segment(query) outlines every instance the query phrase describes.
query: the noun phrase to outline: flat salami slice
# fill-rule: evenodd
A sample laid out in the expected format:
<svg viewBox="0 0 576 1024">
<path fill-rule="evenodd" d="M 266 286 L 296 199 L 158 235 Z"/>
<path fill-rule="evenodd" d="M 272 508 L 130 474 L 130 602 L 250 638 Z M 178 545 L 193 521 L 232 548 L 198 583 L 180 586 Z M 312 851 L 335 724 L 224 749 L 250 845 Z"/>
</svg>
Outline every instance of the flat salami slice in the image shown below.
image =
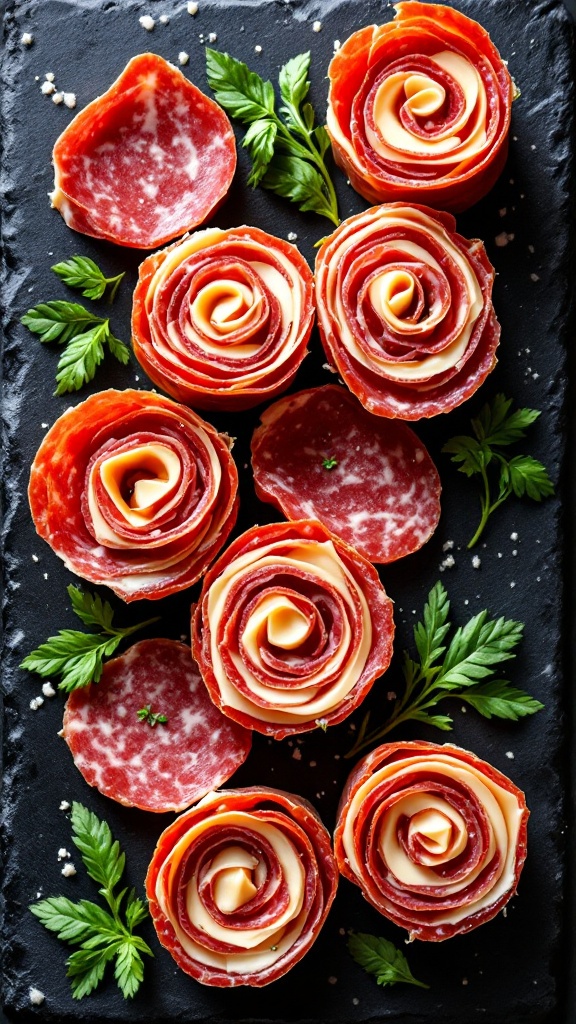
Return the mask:
<svg viewBox="0 0 576 1024">
<path fill-rule="evenodd" d="M 416 420 L 452 410 L 474 394 L 495 366 L 500 329 L 491 300 L 494 272 L 481 241 L 459 236 L 453 216 L 423 207 L 392 203 L 367 210 L 342 222 L 321 247 L 316 258 L 316 295 L 319 331 L 326 353 L 348 387 L 370 412 L 388 418 Z"/>
<path fill-rule="evenodd" d="M 222 715 L 211 702 L 188 645 L 165 639 L 142 640 L 120 656 L 106 663 L 99 682 L 73 691 L 66 702 L 63 733 L 77 767 L 89 785 L 94 786 L 104 795 L 125 805 L 160 813 L 183 810 L 228 779 L 246 759 L 251 747 L 251 733 Z M 166 722 L 155 722 L 154 715 L 165 716 Z"/>
<path fill-rule="evenodd" d="M 525 856 L 528 813 L 524 795 L 511 780 L 472 753 L 455 746 L 417 741 L 382 745 L 361 760 L 353 770 L 342 795 L 334 839 L 335 854 L 342 874 L 361 888 L 364 896 L 380 913 L 408 931 L 411 939 L 439 941 L 467 932 L 492 919 L 515 894 Z"/>
<path fill-rule="evenodd" d="M 439 209 L 461 212 L 475 203 L 491 189 L 502 171 L 507 157 L 513 85 L 505 64 L 486 31 L 476 22 L 451 7 L 412 0 L 395 4 L 396 18 L 383 26 L 370 25 L 355 32 L 340 46 L 329 67 L 330 84 L 327 119 L 335 160 L 343 168 L 354 188 L 370 202 L 394 201 L 423 202 Z"/>
<path fill-rule="evenodd" d="M 244 985 L 260 988 L 284 976 L 309 951 L 326 918 L 336 892 L 339 873 L 332 852 L 330 838 L 314 808 L 303 798 L 273 788 L 257 787 L 211 793 L 172 824 L 161 834 L 148 871 L 146 885 L 151 913 L 159 939 L 184 971 L 204 985 L 226 988 Z"/>
<path fill-rule="evenodd" d="M 108 390 L 97 394 L 64 413 L 46 434 L 32 465 L 29 489 L 30 510 L 38 533 L 74 573 L 92 582 L 107 585 L 126 602 L 144 598 L 155 600 L 191 586 L 201 576 L 225 542 L 234 525 L 238 508 L 236 467 L 230 453 L 231 441 L 191 410 L 153 392 Z"/>
<path fill-rule="evenodd" d="M 425 447 L 406 424 L 377 418 L 367 412 L 347 390 L 334 384 L 286 396 L 266 409 L 252 440 L 252 460 L 256 493 L 260 499 L 271 502 L 290 519 L 316 518 L 372 562 L 385 563 L 399 559 L 419 549 L 432 535 L 439 521 L 441 487 L 439 475 Z"/>
<path fill-rule="evenodd" d="M 135 355 L 152 381 L 179 401 L 204 409 L 245 410 L 287 389 L 303 360 L 314 320 L 313 275 L 306 261 L 296 247 L 255 227 L 244 226 L 227 230 L 212 228 L 200 231 L 148 257 L 141 266 L 133 303 L 132 330 Z"/>
<path fill-rule="evenodd" d="M 236 162 L 235 136 L 224 110 L 187 80 L 178 69 L 157 55 L 147 53 L 134 57 L 110 88 L 79 113 L 56 141 L 53 152 L 55 179 L 51 200 L 72 230 L 133 248 L 153 249 L 203 223 L 224 200 L 233 178 Z"/>
<path fill-rule="evenodd" d="M 234 541 L 208 572 L 193 619 L 193 651 L 213 701 L 224 713 L 245 726 L 278 739 L 340 722 L 353 712 L 391 662 L 394 627 L 391 603 L 373 566 L 363 556 L 315 520 L 253 527 Z"/>
</svg>

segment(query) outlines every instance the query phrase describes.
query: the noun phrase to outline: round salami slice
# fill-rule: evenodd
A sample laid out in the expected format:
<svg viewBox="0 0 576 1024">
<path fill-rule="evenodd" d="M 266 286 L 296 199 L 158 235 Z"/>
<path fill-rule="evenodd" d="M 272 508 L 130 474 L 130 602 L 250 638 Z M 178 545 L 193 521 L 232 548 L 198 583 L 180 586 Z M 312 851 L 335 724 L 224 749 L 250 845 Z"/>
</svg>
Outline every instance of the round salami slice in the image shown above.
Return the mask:
<svg viewBox="0 0 576 1024">
<path fill-rule="evenodd" d="M 222 715 L 211 701 L 188 646 L 165 638 L 139 641 L 122 655 L 106 663 L 99 682 L 73 691 L 66 702 L 63 733 L 77 767 L 89 785 L 94 786 L 104 795 L 125 805 L 159 813 L 183 810 L 228 779 L 246 759 L 251 747 L 251 733 Z"/>
<path fill-rule="evenodd" d="M 439 475 L 426 449 L 411 428 L 402 422 L 380 419 L 367 412 L 349 392 L 340 386 L 329 385 L 286 396 L 267 408 L 252 439 L 252 460 L 256 492 L 259 498 L 272 503 L 290 519 L 316 518 L 372 562 L 385 563 L 394 561 L 419 549 L 432 535 L 439 521 L 441 487 Z"/>
<path fill-rule="evenodd" d="M 225 198 L 236 167 L 235 137 L 229 119 L 221 108 L 186 79 L 178 69 L 156 54 L 146 53 L 133 58 L 110 88 L 79 113 L 56 141 L 53 152 L 55 179 L 51 200 L 72 230 L 133 248 L 153 249 L 203 223 Z"/>
<path fill-rule="evenodd" d="M 340 802 L 333 847 L 342 874 L 360 887 L 367 901 L 396 924 L 408 930 L 411 939 L 441 941 L 469 931 L 496 916 L 515 893 L 526 854 L 528 812 L 523 792 L 507 777 L 470 752 L 450 744 L 441 745 L 418 741 L 383 744 L 360 761 L 350 775 Z"/>
<path fill-rule="evenodd" d="M 330 837 L 313 807 L 299 796 L 264 786 L 211 793 L 168 827 L 160 837 L 147 874 L 146 887 L 150 910 L 159 939 L 183 970 L 204 985 L 226 988 L 244 985 L 262 988 L 286 974 L 309 950 L 319 933 L 337 891 L 338 871 L 331 848 Z"/>
</svg>

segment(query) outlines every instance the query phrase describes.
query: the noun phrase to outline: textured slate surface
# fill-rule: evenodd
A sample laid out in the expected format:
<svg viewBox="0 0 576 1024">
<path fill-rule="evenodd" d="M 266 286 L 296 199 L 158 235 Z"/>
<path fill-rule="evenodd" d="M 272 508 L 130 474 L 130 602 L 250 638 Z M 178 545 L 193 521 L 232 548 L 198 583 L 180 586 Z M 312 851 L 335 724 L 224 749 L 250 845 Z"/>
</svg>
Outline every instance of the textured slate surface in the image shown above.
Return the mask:
<svg viewBox="0 0 576 1024">
<path fill-rule="evenodd" d="M 523 95 L 514 106 L 510 163 L 493 193 L 458 222 L 462 234 L 483 237 L 498 272 L 494 300 L 504 330 L 498 368 L 477 396 L 463 409 L 417 429 L 438 464 L 444 485 L 443 514 L 437 534 L 423 551 L 381 574 L 397 608 L 398 652 L 410 642 L 414 614 L 439 574 L 443 542 L 454 539 L 456 567 L 443 575 L 458 623 L 483 607 L 525 621 L 528 635 L 513 669 L 513 679 L 546 703 L 546 711 L 523 723 L 487 722 L 454 706 L 454 741 L 488 759 L 524 788 L 532 811 L 528 859 L 517 896 L 503 916 L 470 935 L 438 946 L 417 943 L 407 950 L 414 973 L 431 984 L 431 990 L 380 989 L 347 956 L 344 931 L 352 927 L 402 941 L 404 935 L 366 906 L 355 888 L 344 882 L 324 932 L 309 956 L 287 977 L 264 991 L 220 992 L 200 987 L 180 972 L 147 928 L 157 956 L 134 1003 L 124 1003 L 113 982 L 79 1005 L 72 1001 L 64 974 L 65 947 L 43 930 L 25 907 L 40 894 L 93 898 L 94 886 L 82 875 L 63 880 L 56 850 L 70 844 L 69 822 L 58 806 L 61 800 L 80 800 L 107 819 L 128 854 L 128 882 L 140 887 L 158 834 L 170 820 L 120 808 L 86 786 L 57 735 L 63 709 L 60 695 L 32 713 L 28 702 L 40 692 L 40 680 L 16 669 L 22 656 L 59 628 L 76 626 L 64 590 L 71 577 L 33 531 L 24 499 L 28 468 L 45 429 L 71 402 L 51 396 L 56 357 L 17 323 L 31 304 L 69 295 L 49 271 L 49 264 L 77 252 L 95 258 L 112 273 L 126 268 L 130 275 L 112 315 L 117 334 L 127 339 L 131 289 L 141 256 L 71 234 L 45 198 L 51 184 L 50 151 L 56 137 L 74 115 L 41 95 L 36 77 L 54 71 L 58 88 L 77 92 L 79 109 L 108 86 L 131 56 L 149 48 L 175 61 L 181 48 L 190 52 L 189 77 L 205 88 L 201 33 L 217 32 L 216 43 L 269 76 L 292 54 L 313 49 L 312 100 L 319 113 L 325 107 L 325 75 L 334 42 L 362 25 L 392 17 L 385 3 L 347 0 L 201 3 L 196 19 L 187 15 L 184 4 L 40 0 L 7 3 L 3 112 L 4 273 L 5 341 L 4 363 L 5 517 L 5 772 L 3 832 L 5 868 L 4 1007 L 9 1021 L 221 1021 L 432 1022 L 548 1022 L 572 1019 L 565 1014 L 567 932 L 562 910 L 566 884 L 565 819 L 568 753 L 565 738 L 564 648 L 561 639 L 565 558 L 562 511 L 566 416 L 572 77 L 569 24 L 563 5 L 555 0 L 462 0 L 456 6 L 484 23 L 505 57 Z M 539 506 L 510 502 L 492 522 L 477 571 L 464 547 L 477 513 L 476 491 L 439 452 L 446 438 L 467 429 L 469 416 L 499 389 L 544 413 L 530 434 L 530 452 L 544 460 L 560 485 L 559 497 Z M 349 763 L 334 759 L 350 746 L 351 729 L 346 723 L 324 735 L 305 737 L 298 762 L 289 743 L 274 744 L 259 738 L 234 784 L 273 783 L 310 797 L 330 828 Z M 249 222 L 283 236 L 295 230 L 301 250 L 312 262 L 314 241 L 327 232 L 327 224 L 263 193 L 244 189 L 248 161 L 242 151 L 233 190 L 215 222 L 223 227 Z M 246 464 L 256 413 L 214 419 L 239 438 L 234 453 L 241 468 Z M 187 631 L 190 594 L 164 602 L 165 634 L 176 637 Z M 243 471 L 241 528 L 275 515 L 255 501 L 249 471 Z M 145 385 L 143 373 L 135 367 L 109 366 L 92 387 Z M 295 383 L 297 388 L 328 382 L 317 340 Z M 366 207 L 336 171 L 343 217 Z M 387 690 L 400 683 L 398 659 L 369 702 L 378 715 Z M 148 36 L 137 21 L 145 13 L 171 16 Z M 30 1008 L 28 986 L 38 986 L 47 996 L 41 1009 Z M 505 248 L 496 248 L 493 238 L 504 230 L 515 236 Z M 32 31 L 35 45 L 25 51 L 18 42 L 23 31 Z M 124 621 L 136 621 L 141 609 L 119 610 Z M 405 732 L 440 741 L 437 731 Z M 323 20 L 321 33 L 311 31 L 315 18 Z"/>
</svg>

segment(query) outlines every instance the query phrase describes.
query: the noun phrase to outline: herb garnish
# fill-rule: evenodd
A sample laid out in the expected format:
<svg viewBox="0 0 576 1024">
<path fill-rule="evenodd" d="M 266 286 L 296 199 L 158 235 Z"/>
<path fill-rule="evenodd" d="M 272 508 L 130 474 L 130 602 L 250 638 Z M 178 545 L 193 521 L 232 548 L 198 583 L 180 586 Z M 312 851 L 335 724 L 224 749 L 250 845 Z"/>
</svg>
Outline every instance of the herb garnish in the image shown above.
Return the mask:
<svg viewBox="0 0 576 1024">
<path fill-rule="evenodd" d="M 489 679 L 501 663 L 515 657 L 513 650 L 522 638 L 523 624 L 503 617 L 493 620 L 489 619 L 487 610 L 482 611 L 456 630 L 449 644 L 445 641 L 452 624 L 448 620 L 450 603 L 443 585 L 438 581 L 430 592 L 424 609 L 423 620 L 414 626 L 414 635 L 419 661 L 414 661 L 405 650 L 402 669 L 406 686 L 403 696 L 395 701 L 391 715 L 383 725 L 366 732 L 371 712 L 366 713 L 353 748 L 344 756 L 349 758 L 380 740 L 401 723 L 412 720 L 435 726 L 442 731 L 451 731 L 453 722 L 449 716 L 429 713 L 445 697 L 454 697 L 474 707 L 483 717 L 515 720 L 535 713 L 544 707 L 541 703 L 503 679 Z"/>
<path fill-rule="evenodd" d="M 528 408 L 520 408 L 509 414 L 512 401 L 500 393 L 496 395 L 492 402 L 484 405 L 478 417 L 470 420 L 475 437 L 464 435 L 451 438 L 441 450 L 452 455 L 451 461 L 459 465 L 459 471 L 470 477 L 479 474 L 482 480 L 481 515 L 479 526 L 467 546 L 470 550 L 481 537 L 489 517 L 513 492 L 518 497 L 526 496 L 538 501 L 554 493 L 554 486 L 543 464 L 530 456 L 517 455 L 508 460 L 499 449 L 515 443 L 525 437 L 526 429 L 541 415 L 540 411 Z M 489 464 L 499 472 L 497 490 L 493 489 L 487 471 Z"/>
<path fill-rule="evenodd" d="M 140 722 L 148 724 L 150 727 L 154 727 L 158 724 L 163 724 L 167 723 L 168 719 L 166 715 L 162 713 L 153 713 L 150 703 L 136 712 L 137 717 Z"/>
<path fill-rule="evenodd" d="M 311 58 L 310 51 L 292 58 L 280 69 L 278 81 L 282 105 L 278 114 L 275 109 L 275 95 L 272 83 L 264 80 L 243 63 L 227 54 L 206 48 L 208 82 L 221 106 L 233 117 L 250 126 L 241 145 L 247 149 L 252 160 L 252 170 L 247 182 L 254 187 L 260 184 L 265 188 L 298 204 L 301 211 L 311 211 L 328 218 L 337 226 L 340 221 L 335 190 L 324 157 L 330 146 L 330 140 L 324 125 L 314 127 L 315 115 L 311 104 L 305 100 L 310 88 L 308 76 Z"/>
<path fill-rule="evenodd" d="M 29 309 L 20 322 L 38 336 L 42 343 L 56 342 L 67 345 L 59 359 L 56 376 L 57 386 L 55 396 L 76 391 L 94 378 L 98 366 L 104 359 L 104 345 L 125 366 L 130 358 L 129 348 L 112 334 L 109 320 L 93 315 L 80 304 L 61 300 L 53 300 Z"/>
<path fill-rule="evenodd" d="M 114 959 L 114 976 L 125 998 L 133 998 L 143 980 L 144 966 L 141 954 L 154 955 L 146 942 L 134 933 L 134 929 L 149 915 L 144 900 L 137 897 L 134 888 L 129 891 L 122 909 L 126 888 L 115 894 L 114 890 L 120 882 L 125 868 L 125 855 L 113 838 L 109 826 L 81 804 L 74 801 L 71 816 L 73 841 L 79 850 L 89 876 L 101 886 L 99 892 L 108 905 L 110 913 L 100 905 L 84 899 L 76 903 L 65 897 L 51 897 L 30 905 L 30 910 L 48 930 L 56 933 L 59 939 L 79 947 L 67 960 L 67 975 L 70 979 L 73 997 L 78 1000 L 91 993 L 103 978 L 107 963 Z"/>
<path fill-rule="evenodd" d="M 130 627 L 120 628 L 113 625 L 114 612 L 110 604 L 95 594 L 81 591 L 72 584 L 66 588 L 72 602 L 72 610 L 87 626 L 100 626 L 101 632 L 92 634 L 70 629 L 60 630 L 57 636 L 51 637 L 23 660 L 20 667 L 44 676 L 62 675 L 58 688 L 68 692 L 100 680 L 103 668 L 103 659 L 111 656 L 125 637 L 157 621 L 159 617 L 155 617 Z"/>
<path fill-rule="evenodd" d="M 328 470 L 331 470 L 338 465 L 337 460 L 333 457 L 325 457 L 322 462 L 322 467 Z"/>
<path fill-rule="evenodd" d="M 375 975 L 377 984 L 383 986 L 393 985 L 399 983 L 407 983 L 429 990 L 429 985 L 417 980 L 413 975 L 406 959 L 402 952 L 395 947 L 393 943 L 384 938 L 362 933 L 352 933 L 348 940 L 348 950 L 355 961 L 369 973 Z"/>
<path fill-rule="evenodd" d="M 109 287 L 108 301 L 112 304 L 119 285 L 126 272 L 107 278 L 95 262 L 90 258 L 77 255 L 50 267 L 62 281 L 71 288 L 79 289 L 84 297 L 94 300 L 100 299 Z"/>
</svg>

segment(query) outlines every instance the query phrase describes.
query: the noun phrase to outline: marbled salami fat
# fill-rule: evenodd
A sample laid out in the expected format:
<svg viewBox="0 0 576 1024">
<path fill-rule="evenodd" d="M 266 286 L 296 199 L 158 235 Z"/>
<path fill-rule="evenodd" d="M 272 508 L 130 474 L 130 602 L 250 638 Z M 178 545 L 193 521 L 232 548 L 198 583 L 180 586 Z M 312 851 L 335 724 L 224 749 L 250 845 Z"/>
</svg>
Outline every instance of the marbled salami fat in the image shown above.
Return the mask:
<svg viewBox="0 0 576 1024">
<path fill-rule="evenodd" d="M 286 396 L 266 409 L 252 439 L 252 461 L 257 497 L 276 505 L 289 519 L 316 518 L 372 562 L 385 563 L 399 559 L 419 549 L 435 531 L 440 514 L 440 477 L 428 453 L 411 428 L 402 422 L 380 419 L 367 412 L 348 391 L 334 384 Z"/>
<path fill-rule="evenodd" d="M 440 941 L 465 933 L 496 916 L 515 893 L 526 853 L 528 811 L 523 792 L 507 777 L 471 752 L 455 746 L 418 741 L 383 744 L 362 759 L 351 772 L 341 799 L 334 839 L 335 855 L 343 875 L 360 887 L 365 898 L 383 915 L 408 931 L 411 939 Z"/>
<path fill-rule="evenodd" d="M 221 108 L 186 79 L 179 69 L 155 54 L 147 53 L 134 57 L 110 88 L 79 113 L 56 141 L 53 152 L 55 178 L 52 205 L 58 209 L 69 227 L 79 232 L 129 247 L 152 249 L 203 223 L 225 198 L 236 167 L 235 137 L 229 120 Z"/>
<path fill-rule="evenodd" d="M 184 971 L 204 985 L 226 988 L 240 986 L 263 987 L 285 975 L 310 949 L 326 918 L 337 889 L 338 873 L 327 831 L 313 807 L 304 798 L 265 786 L 211 793 L 172 824 L 161 834 L 145 880 L 149 906 L 159 939 Z"/>
<path fill-rule="evenodd" d="M 251 747 L 251 733 L 222 715 L 211 702 L 189 647 L 167 639 L 142 640 L 120 656 L 106 663 L 99 682 L 73 691 L 66 702 L 63 733 L 78 768 L 89 785 L 122 804 L 160 813 L 183 810 L 228 779 L 246 759 Z M 148 707 L 151 715 L 163 715 L 168 720 L 152 725 L 138 717 L 138 712 Z"/>
</svg>

